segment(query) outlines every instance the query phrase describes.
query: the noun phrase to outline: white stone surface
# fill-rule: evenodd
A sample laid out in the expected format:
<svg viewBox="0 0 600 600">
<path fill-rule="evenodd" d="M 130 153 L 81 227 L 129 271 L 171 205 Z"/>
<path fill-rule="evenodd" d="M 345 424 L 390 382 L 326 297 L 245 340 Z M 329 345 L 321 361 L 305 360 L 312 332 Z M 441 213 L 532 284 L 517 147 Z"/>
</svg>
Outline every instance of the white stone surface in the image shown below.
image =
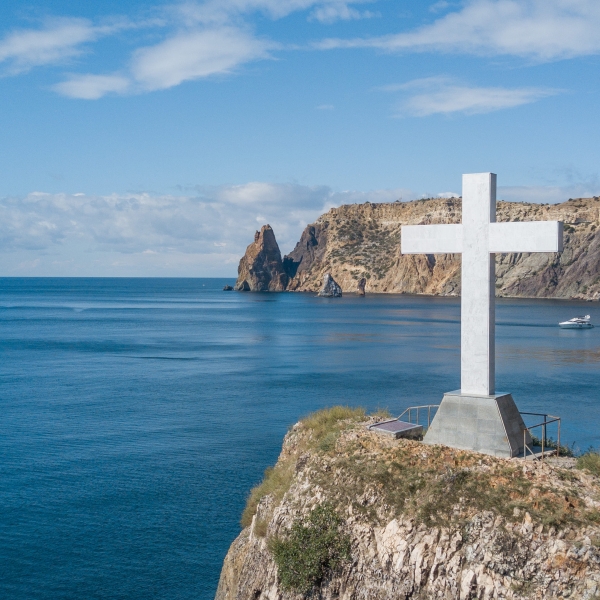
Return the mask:
<svg viewBox="0 0 600 600">
<path fill-rule="evenodd" d="M 429 225 L 403 226 L 401 232 L 401 237 L 402 253 L 409 253 L 413 254 L 418 253 L 430 254 L 441 253 L 461 253 L 463 241 L 462 224 L 441 224 L 439 225 Z M 405 251 L 405 248 L 411 248 L 410 252 Z"/>
<path fill-rule="evenodd" d="M 485 396 L 494 395 L 495 388 L 495 253 L 520 252 L 559 252 L 563 249 L 562 222 L 536 222 L 496 223 L 496 175 L 492 173 L 463 174 L 462 215 L 462 225 L 427 225 L 402 227 L 401 253 L 407 254 L 462 253 L 461 306 L 461 393 Z"/>
</svg>

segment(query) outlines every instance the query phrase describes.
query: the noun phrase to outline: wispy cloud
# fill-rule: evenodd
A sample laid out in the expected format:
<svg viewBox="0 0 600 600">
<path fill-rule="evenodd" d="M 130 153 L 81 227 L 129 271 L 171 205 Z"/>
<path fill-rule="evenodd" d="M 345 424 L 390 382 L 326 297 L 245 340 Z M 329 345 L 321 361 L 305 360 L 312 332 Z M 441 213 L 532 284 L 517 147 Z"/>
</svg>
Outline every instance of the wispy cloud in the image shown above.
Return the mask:
<svg viewBox="0 0 600 600">
<path fill-rule="evenodd" d="M 119 75 L 78 75 L 74 74 L 68 79 L 53 86 L 54 90 L 65 96 L 83 99 L 97 99 L 109 93 L 125 93 L 131 86 L 131 82 L 129 78 Z"/>
<path fill-rule="evenodd" d="M 434 77 L 414 80 L 400 85 L 385 86 L 382 90 L 402 92 L 405 96 L 396 107 L 396 116 L 416 116 L 421 117 L 437 114 L 450 114 L 454 113 L 475 114 L 487 113 L 531 103 L 545 97 L 557 94 L 559 90 L 544 88 L 522 88 L 478 87 L 462 83 L 446 77 Z"/>
<path fill-rule="evenodd" d="M 64 265 L 66 274 L 99 274 L 92 265 L 103 264 L 102 274 L 144 274 L 168 273 L 186 275 L 234 273 L 239 260 L 256 229 L 268 222 L 274 227 L 282 252 L 288 252 L 293 248 L 306 224 L 315 220 L 322 212 L 340 204 L 370 201 L 381 202 L 413 197 L 409 190 L 390 190 L 333 192 L 328 186 L 312 186 L 251 182 L 244 185 L 196 188 L 183 195 L 119 194 L 105 196 L 35 193 L 19 198 L 10 197 L 0 200 L 0 273 L 16 274 L 29 272 L 63 274 L 53 263 Z M 14 267 L 20 264 L 29 265 L 28 269 Z"/>
<path fill-rule="evenodd" d="M 133 59 L 131 71 L 134 80 L 147 90 L 163 89 L 177 85 L 184 81 L 206 77 L 213 74 L 229 72 L 240 64 L 268 56 L 268 49 L 274 47 L 272 43 L 260 40 L 240 29 L 228 27 L 218 29 L 180 33 L 157 45 L 137 50 Z"/>
<path fill-rule="evenodd" d="M 272 19 L 279 19 L 298 11 L 307 11 L 307 19 L 324 22 L 371 17 L 374 13 L 356 10 L 350 5 L 369 4 L 377 0 L 207 0 L 199 2 L 186 2 L 164 6 L 159 12 L 161 17 L 148 20 L 117 19 L 107 24 L 95 24 L 86 19 L 66 18 L 47 20 L 41 28 L 16 30 L 9 33 L 0 42 L 0 64 L 5 64 L 5 74 L 14 75 L 27 71 L 36 66 L 61 64 L 83 55 L 92 42 L 126 28 L 158 28 L 157 32 L 162 31 L 162 40 L 151 46 L 138 47 L 117 72 L 107 73 L 70 73 L 63 81 L 51 86 L 56 92 L 69 97 L 92 100 L 110 94 L 138 93 L 172 87 L 188 81 L 231 72 L 245 63 L 270 58 L 270 52 L 280 46 L 276 42 L 256 36 L 251 29 L 249 17 L 253 13 L 262 13 Z"/>
<path fill-rule="evenodd" d="M 458 10 L 448 13 L 434 22 L 411 31 L 374 38 L 366 38 L 349 40 L 333 39 L 325 40 L 316 46 L 322 49 L 360 47 L 371 47 L 391 52 L 405 51 L 420 52 L 463 53 L 481 55 L 508 55 L 525 57 L 543 61 L 598 54 L 600 50 L 600 37 L 597 33 L 600 27 L 600 3 L 596 0 L 470 0 Z"/>
<path fill-rule="evenodd" d="M 308 19 L 316 19 L 325 22 L 332 22 L 338 20 L 345 20 L 373 16 L 367 11 L 358 11 L 350 6 L 375 2 L 377 0 L 207 0 L 203 2 L 186 2 L 175 7 L 176 11 L 187 19 L 187 23 L 222 23 L 228 21 L 233 17 L 254 12 L 261 12 L 274 19 L 279 19 L 295 12 L 313 9 Z"/>
<path fill-rule="evenodd" d="M 379 13 L 371 11 L 362 11 L 352 7 L 346 2 L 335 2 L 319 6 L 312 11 L 309 17 L 322 23 L 333 23 L 342 20 L 352 20 L 367 19 L 379 16 Z"/>
<path fill-rule="evenodd" d="M 276 46 L 271 42 L 258 39 L 242 29 L 231 27 L 223 27 L 215 29 L 179 32 L 156 45 L 136 49 L 128 69 L 116 74 L 102 75 L 87 74 L 81 75 L 71 75 L 68 79 L 53 86 L 54 90 L 61 94 L 72 98 L 87 99 L 97 99 L 109 93 L 125 94 L 165 89 L 179 85 L 183 82 L 207 77 L 212 75 L 230 73 L 237 67 L 250 61 L 268 58 L 270 49 Z"/>
<path fill-rule="evenodd" d="M 29 70 L 33 67 L 58 63 L 81 53 L 83 44 L 96 40 L 100 33 L 90 22 L 84 19 L 63 19 L 48 20 L 43 28 L 32 30 L 21 30 L 13 31 L 0 41 L 0 63 L 5 63 L 8 74 L 14 75 Z"/>
</svg>

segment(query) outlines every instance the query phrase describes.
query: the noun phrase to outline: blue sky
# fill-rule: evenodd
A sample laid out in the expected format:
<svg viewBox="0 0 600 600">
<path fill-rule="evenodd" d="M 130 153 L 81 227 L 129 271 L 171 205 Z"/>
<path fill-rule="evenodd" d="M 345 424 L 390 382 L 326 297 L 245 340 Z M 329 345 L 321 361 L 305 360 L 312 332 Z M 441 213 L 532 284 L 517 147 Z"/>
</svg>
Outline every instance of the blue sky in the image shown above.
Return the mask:
<svg viewBox="0 0 600 600">
<path fill-rule="evenodd" d="M 212 0 L 178 3 L 55 0 L 40 3 L 6 0 L 0 6 L 0 257 L 0 275 L 124 275 L 193 276 L 234 275 L 239 258 L 256 228 L 269 221 L 285 253 L 291 250 L 304 226 L 330 207 L 348 202 L 383 201 L 459 193 L 462 172 L 494 171 L 498 174 L 499 198 L 555 203 L 575 196 L 600 195 L 599 160 L 600 4 L 597 0 L 467 0 L 462 2 L 382 0 Z"/>
</svg>

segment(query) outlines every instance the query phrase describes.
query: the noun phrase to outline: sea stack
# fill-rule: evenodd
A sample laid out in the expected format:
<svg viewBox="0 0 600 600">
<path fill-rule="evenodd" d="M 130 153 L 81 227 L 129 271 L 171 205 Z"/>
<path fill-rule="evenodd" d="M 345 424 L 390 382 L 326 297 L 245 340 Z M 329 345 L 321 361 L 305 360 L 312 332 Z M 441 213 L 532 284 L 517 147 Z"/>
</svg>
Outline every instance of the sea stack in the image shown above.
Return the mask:
<svg viewBox="0 0 600 600">
<path fill-rule="evenodd" d="M 365 296 L 365 294 L 366 278 L 362 277 L 358 283 L 357 288 L 357 295 L 361 296 Z"/>
<path fill-rule="evenodd" d="M 234 289 L 238 291 L 285 291 L 288 281 L 288 277 L 284 270 L 280 251 L 272 227 L 267 224 L 255 233 L 254 242 L 247 247 L 245 254 L 240 261 L 238 268 L 238 278 Z"/>
<path fill-rule="evenodd" d="M 342 297 L 342 289 L 328 272 L 324 276 L 324 281 L 323 286 L 321 290 L 318 295 L 322 297 Z"/>
</svg>

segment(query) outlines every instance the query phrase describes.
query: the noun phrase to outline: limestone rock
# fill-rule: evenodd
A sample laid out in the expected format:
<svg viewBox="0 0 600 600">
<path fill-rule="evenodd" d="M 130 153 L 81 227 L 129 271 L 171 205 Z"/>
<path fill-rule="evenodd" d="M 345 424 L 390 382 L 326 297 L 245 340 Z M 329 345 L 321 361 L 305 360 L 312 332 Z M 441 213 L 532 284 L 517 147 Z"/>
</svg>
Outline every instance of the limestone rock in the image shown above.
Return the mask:
<svg viewBox="0 0 600 600">
<path fill-rule="evenodd" d="M 327 247 L 327 236 L 328 224 L 315 223 L 306 227 L 301 236 L 300 240 L 293 251 L 284 257 L 284 267 L 290 279 L 290 283 L 287 289 L 294 290 L 302 286 L 305 277 L 311 270 L 314 264 L 320 264 L 323 260 Z"/>
<path fill-rule="evenodd" d="M 322 297 L 342 297 L 342 291 L 341 287 L 340 287 L 329 273 L 326 273 L 324 276 L 323 286 L 318 295 Z"/>
<path fill-rule="evenodd" d="M 280 251 L 272 228 L 267 224 L 255 233 L 254 242 L 247 247 L 246 252 L 240 261 L 238 269 L 238 278 L 234 289 L 238 291 L 251 291 L 255 292 L 266 291 L 285 291 L 288 281 L 288 277 L 284 269 Z"/>
<path fill-rule="evenodd" d="M 365 296 L 365 294 L 366 278 L 362 277 L 358 283 L 357 288 L 357 295 L 361 296 Z"/>
<path fill-rule="evenodd" d="M 234 289 L 233 287 L 229 285 L 225 285 L 223 288 L 223 291 L 232 291 Z"/>
<path fill-rule="evenodd" d="M 455 296 L 460 294 L 460 255 L 400 255 L 400 237 L 402 224 L 461 223 L 461 198 L 434 198 L 408 202 L 351 204 L 332 209 L 306 228 L 297 246 L 284 260 L 290 280 L 286 289 L 292 290 L 318 292 L 325 273 L 331 273 L 344 292 L 354 292 L 360 279 L 368 278 L 370 291 Z M 564 298 L 600 300 L 600 197 L 572 199 L 556 205 L 497 201 L 497 221 L 561 220 L 565 223 L 564 250 L 563 254 L 496 254 L 496 288 L 498 296 Z"/>
<path fill-rule="evenodd" d="M 600 497 L 600 478 L 572 468 L 562 458 L 529 464 L 517 459 L 502 459 L 409 440 L 395 440 L 367 431 L 364 422 L 338 427 L 334 447 L 324 451 L 313 431 L 296 424 L 286 436 L 276 468 L 293 475 L 286 492 L 276 496 L 268 493 L 259 502 L 250 525 L 234 540 L 225 559 L 215 600 L 299 600 L 302 596 L 282 589 L 269 543 L 275 537 L 285 535 L 295 521 L 321 503 L 329 502 L 343 519 L 343 530 L 351 541 L 351 559 L 334 572 L 329 572 L 308 597 L 323 600 L 556 600 L 564 598 L 592 600 L 600 593 L 600 530 L 596 510 L 586 506 L 586 500 Z"/>
</svg>

